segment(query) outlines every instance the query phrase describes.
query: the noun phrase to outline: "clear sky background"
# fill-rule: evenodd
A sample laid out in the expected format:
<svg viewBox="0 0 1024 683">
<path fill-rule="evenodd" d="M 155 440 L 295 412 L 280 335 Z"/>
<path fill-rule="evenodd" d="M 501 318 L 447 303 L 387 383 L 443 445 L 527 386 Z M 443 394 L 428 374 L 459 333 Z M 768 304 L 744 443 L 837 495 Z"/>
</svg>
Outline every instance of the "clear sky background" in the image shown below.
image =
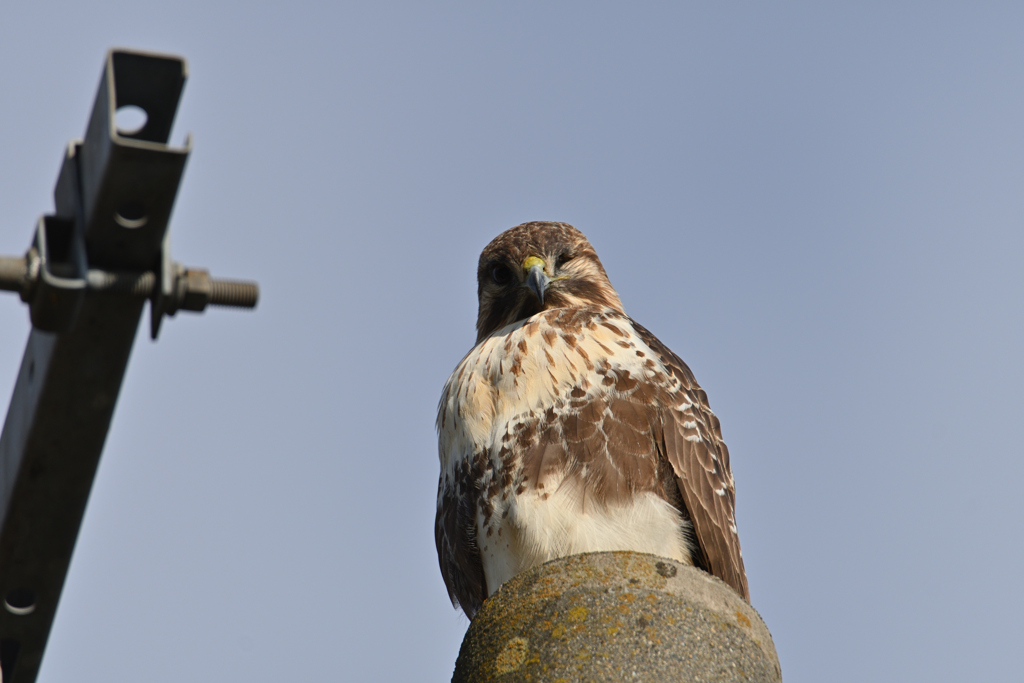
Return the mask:
<svg viewBox="0 0 1024 683">
<path fill-rule="evenodd" d="M 258 279 L 263 295 L 256 313 L 219 309 L 166 321 L 157 344 L 140 330 L 57 615 L 39 681 L 108 681 L 448 680 L 468 621 L 450 608 L 436 562 L 433 525 L 438 465 L 433 418 L 441 386 L 474 339 L 476 259 L 498 232 L 529 219 L 569 221 L 590 236 L 629 312 L 687 361 L 708 393 L 733 457 L 738 521 L 753 601 L 773 633 L 786 681 L 1020 681 L 1024 566 L 1024 324 L 1024 7 L 1015 3 L 856 3 L 856 8 L 826 9 L 819 3 L 393 3 L 2 0 L 0 15 L 0 253 L 23 254 L 38 215 L 52 210 L 52 191 L 66 141 L 83 135 L 108 47 L 121 46 L 183 54 L 191 67 L 171 142 L 195 141 L 171 223 L 174 258 L 222 276 Z M 0 298 L 0 392 L 12 389 L 28 330 L 28 310 L 10 294 Z"/>
</svg>

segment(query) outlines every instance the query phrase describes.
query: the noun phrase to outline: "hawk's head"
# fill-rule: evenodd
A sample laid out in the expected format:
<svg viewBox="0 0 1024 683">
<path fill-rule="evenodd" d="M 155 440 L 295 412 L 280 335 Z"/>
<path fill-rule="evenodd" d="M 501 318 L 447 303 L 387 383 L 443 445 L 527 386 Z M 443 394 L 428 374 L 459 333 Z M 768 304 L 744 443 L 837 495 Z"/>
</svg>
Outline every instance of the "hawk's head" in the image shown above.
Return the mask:
<svg viewBox="0 0 1024 683">
<path fill-rule="evenodd" d="M 547 309 L 592 305 L 612 307 L 622 312 L 622 306 L 595 251 L 582 233 L 569 224 L 550 222 L 530 222 L 509 229 L 494 239 L 481 253 L 478 270 L 478 343 L 496 330 Z"/>
</svg>

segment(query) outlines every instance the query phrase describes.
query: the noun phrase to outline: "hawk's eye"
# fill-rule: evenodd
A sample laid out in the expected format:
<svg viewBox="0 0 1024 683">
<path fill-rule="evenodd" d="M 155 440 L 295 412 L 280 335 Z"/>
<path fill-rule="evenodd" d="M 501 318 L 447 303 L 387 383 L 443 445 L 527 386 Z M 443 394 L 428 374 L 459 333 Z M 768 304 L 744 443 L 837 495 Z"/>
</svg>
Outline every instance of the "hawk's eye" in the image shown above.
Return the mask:
<svg viewBox="0 0 1024 683">
<path fill-rule="evenodd" d="M 570 253 L 562 253 L 557 257 L 556 262 L 556 269 L 562 268 L 565 264 L 573 259 L 574 255 Z"/>
<path fill-rule="evenodd" d="M 494 282 L 499 285 L 505 285 L 510 281 L 512 274 L 510 270 L 507 266 L 500 264 L 493 266 L 491 272 L 491 276 Z"/>
</svg>

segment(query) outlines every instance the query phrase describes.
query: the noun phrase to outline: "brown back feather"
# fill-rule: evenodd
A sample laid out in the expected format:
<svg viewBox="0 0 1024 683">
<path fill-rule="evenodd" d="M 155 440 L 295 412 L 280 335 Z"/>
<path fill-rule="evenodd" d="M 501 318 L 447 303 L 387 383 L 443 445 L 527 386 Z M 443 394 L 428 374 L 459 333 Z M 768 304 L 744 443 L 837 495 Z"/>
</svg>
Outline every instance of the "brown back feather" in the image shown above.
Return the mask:
<svg viewBox="0 0 1024 683">
<path fill-rule="evenodd" d="M 681 383 L 680 395 L 674 398 L 676 405 L 693 404 L 684 410 L 672 409 L 663 410 L 662 440 L 661 449 L 674 470 L 679 490 L 710 572 L 730 585 L 749 602 L 749 591 L 737 533 L 731 529 L 735 524 L 735 493 L 730 466 L 728 449 L 722 439 L 719 421 L 710 410 L 705 392 L 700 388 L 688 366 L 649 331 L 634 321 L 633 326 L 643 341 L 660 356 L 661 361 Z M 696 422 L 696 428 L 686 428 L 684 422 Z M 700 437 L 699 441 L 692 440 L 695 435 Z"/>
</svg>

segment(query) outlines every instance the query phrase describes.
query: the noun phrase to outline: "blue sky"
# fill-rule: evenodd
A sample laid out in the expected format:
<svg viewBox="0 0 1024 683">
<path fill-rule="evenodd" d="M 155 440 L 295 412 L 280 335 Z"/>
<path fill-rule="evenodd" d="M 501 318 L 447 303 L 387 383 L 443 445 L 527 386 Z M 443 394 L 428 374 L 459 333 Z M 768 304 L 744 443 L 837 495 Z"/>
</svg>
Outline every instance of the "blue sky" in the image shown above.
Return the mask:
<svg viewBox="0 0 1024 683">
<path fill-rule="evenodd" d="M 494 234 L 529 219 L 569 221 L 590 236 L 630 314 L 686 359 L 710 397 L 732 455 L 739 527 L 753 602 L 772 630 L 786 681 L 1019 681 L 1024 537 L 1022 254 L 1024 250 L 1024 10 L 1009 3 L 863 3 L 845 9 L 802 3 L 283 3 L 6 1 L 0 16 L 0 253 L 23 253 L 38 215 L 52 210 L 52 192 L 64 144 L 83 134 L 107 48 L 121 46 L 181 54 L 191 67 L 171 142 L 195 139 L 171 224 L 174 258 L 222 276 L 259 279 L 263 295 L 256 313 L 217 310 L 168 320 L 157 343 L 139 334 L 71 567 L 39 681 L 448 680 L 467 621 L 450 609 L 436 563 L 432 532 L 438 466 L 433 421 L 441 384 L 474 340 L 476 258 Z M 12 386 L 28 329 L 27 311 L 14 295 L 0 299 L 0 390 Z"/>
</svg>

